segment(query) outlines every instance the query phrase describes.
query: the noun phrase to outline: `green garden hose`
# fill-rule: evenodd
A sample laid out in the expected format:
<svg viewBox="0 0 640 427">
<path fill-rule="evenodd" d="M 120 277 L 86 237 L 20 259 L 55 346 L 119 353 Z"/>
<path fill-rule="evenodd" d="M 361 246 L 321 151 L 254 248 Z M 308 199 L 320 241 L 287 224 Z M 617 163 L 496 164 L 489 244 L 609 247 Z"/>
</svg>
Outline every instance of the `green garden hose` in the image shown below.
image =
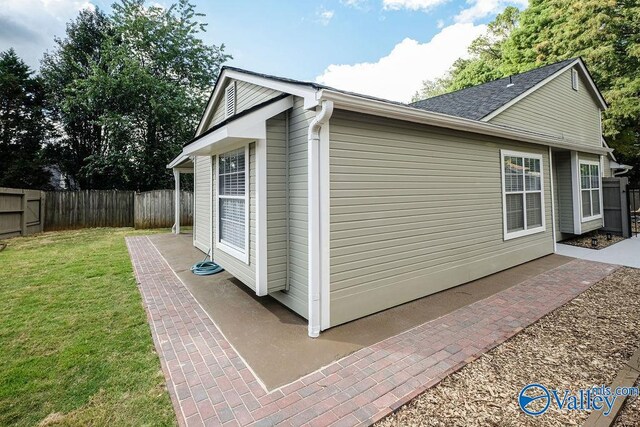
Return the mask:
<svg viewBox="0 0 640 427">
<path fill-rule="evenodd" d="M 192 266 L 190 270 L 194 275 L 204 276 L 216 274 L 225 270 L 222 267 L 212 261 L 206 261 L 209 256 L 209 252 L 202 261 L 197 263 Z"/>
</svg>

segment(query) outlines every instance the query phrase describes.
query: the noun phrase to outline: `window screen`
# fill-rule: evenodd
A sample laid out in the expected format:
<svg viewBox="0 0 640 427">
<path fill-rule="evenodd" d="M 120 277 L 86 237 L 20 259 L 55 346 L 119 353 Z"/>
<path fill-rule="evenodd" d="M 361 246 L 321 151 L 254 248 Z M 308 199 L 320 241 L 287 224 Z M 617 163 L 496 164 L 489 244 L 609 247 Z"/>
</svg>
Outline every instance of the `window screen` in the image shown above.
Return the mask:
<svg viewBox="0 0 640 427">
<path fill-rule="evenodd" d="M 226 245 L 242 252 L 246 250 L 246 212 L 247 206 L 246 193 L 247 173 L 245 147 L 219 156 L 218 165 L 218 197 L 219 227 L 218 240 Z"/>
<path fill-rule="evenodd" d="M 543 202 L 541 158 L 537 156 L 515 155 L 503 155 L 504 205 L 507 234 L 539 229 L 543 226 Z"/>
<path fill-rule="evenodd" d="M 600 179 L 599 164 L 595 163 L 580 162 L 581 205 L 583 218 L 597 217 L 601 214 L 600 195 Z"/>
</svg>

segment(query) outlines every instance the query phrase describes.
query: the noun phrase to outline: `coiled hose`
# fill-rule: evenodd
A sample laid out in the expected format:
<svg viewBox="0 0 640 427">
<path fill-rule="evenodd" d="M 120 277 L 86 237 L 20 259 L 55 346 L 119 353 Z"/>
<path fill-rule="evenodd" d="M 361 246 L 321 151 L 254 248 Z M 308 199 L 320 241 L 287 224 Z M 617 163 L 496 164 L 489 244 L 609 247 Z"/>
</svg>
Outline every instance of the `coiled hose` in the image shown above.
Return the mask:
<svg viewBox="0 0 640 427">
<path fill-rule="evenodd" d="M 195 264 L 190 269 L 193 274 L 201 276 L 213 275 L 224 271 L 222 267 L 212 261 L 207 261 L 210 252 L 210 250 L 202 261 Z"/>
</svg>

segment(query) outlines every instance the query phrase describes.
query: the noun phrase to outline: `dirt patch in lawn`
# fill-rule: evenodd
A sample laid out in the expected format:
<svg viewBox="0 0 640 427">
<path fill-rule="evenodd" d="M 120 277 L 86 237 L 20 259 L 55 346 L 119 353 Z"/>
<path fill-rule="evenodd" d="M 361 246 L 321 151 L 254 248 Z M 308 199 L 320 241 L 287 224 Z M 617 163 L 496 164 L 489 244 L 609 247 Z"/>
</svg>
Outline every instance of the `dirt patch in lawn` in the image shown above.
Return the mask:
<svg viewBox="0 0 640 427">
<path fill-rule="evenodd" d="M 622 236 L 611 234 L 611 240 L 608 240 L 606 233 L 596 231 L 596 232 L 589 233 L 566 240 L 562 241 L 563 245 L 564 244 L 597 250 L 602 249 L 624 240 Z M 592 245 L 592 241 L 593 237 L 597 239 L 597 245 L 595 246 Z"/>
<path fill-rule="evenodd" d="M 517 402 L 518 393 L 526 384 L 539 383 L 550 389 L 569 389 L 576 393 L 581 388 L 610 384 L 623 364 L 634 352 L 640 341 L 640 269 L 622 268 L 606 278 L 564 306 L 546 316 L 511 339 L 443 380 L 440 384 L 428 390 L 393 414 L 377 423 L 379 427 L 412 425 L 435 426 L 466 425 L 544 425 L 548 426 L 575 425 L 583 423 L 590 414 L 586 411 L 560 411 L 552 407 L 544 414 L 536 418 L 525 415 L 520 409 Z M 637 414 L 633 414 L 630 422 L 635 425 Z M 629 407 L 639 403 L 635 400 Z"/>
</svg>

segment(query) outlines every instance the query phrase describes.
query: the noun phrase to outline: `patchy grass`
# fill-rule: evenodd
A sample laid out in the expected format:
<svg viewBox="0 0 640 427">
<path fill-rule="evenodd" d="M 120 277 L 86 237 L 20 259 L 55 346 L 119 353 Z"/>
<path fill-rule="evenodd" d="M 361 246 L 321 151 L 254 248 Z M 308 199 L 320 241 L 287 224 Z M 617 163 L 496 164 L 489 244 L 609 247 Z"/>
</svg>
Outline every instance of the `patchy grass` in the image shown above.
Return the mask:
<svg viewBox="0 0 640 427">
<path fill-rule="evenodd" d="M 635 351 L 640 341 L 640 269 L 621 268 L 562 307 L 547 315 L 512 338 L 446 378 L 441 382 L 378 423 L 377 427 L 418 426 L 553 426 L 582 425 L 590 412 L 561 410 L 552 407 L 540 417 L 527 416 L 518 408 L 517 397 L 523 386 L 532 383 L 540 383 L 552 389 L 569 389 L 575 392 L 579 389 L 611 384 L 618 371 Z M 636 425 L 640 418 L 634 411 L 638 406 L 638 399 L 630 401 L 626 414 L 620 420 L 621 426 Z"/>
<path fill-rule="evenodd" d="M 8 247 L 0 253 L 0 419 L 0 425 L 176 425 L 175 418 L 137 287 L 124 240 L 124 236 L 151 233 L 129 229 L 87 229 L 89 230 L 44 233 L 36 236 L 6 240 Z"/>
</svg>

